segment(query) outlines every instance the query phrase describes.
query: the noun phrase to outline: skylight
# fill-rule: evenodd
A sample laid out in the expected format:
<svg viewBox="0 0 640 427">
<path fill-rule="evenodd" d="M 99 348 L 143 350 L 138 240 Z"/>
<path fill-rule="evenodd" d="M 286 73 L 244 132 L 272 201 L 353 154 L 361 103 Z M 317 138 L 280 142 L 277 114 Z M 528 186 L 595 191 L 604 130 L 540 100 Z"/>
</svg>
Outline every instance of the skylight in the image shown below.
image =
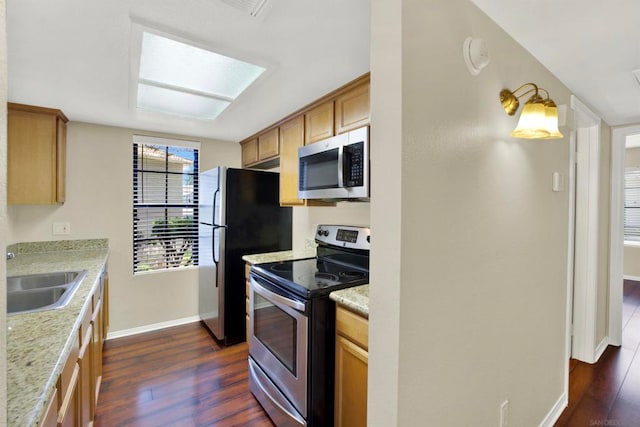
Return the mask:
<svg viewBox="0 0 640 427">
<path fill-rule="evenodd" d="M 138 109 L 182 116 L 213 120 L 251 84 L 264 72 L 265 68 L 222 55 L 148 32 L 143 32 L 138 84 L 137 105 Z"/>
</svg>

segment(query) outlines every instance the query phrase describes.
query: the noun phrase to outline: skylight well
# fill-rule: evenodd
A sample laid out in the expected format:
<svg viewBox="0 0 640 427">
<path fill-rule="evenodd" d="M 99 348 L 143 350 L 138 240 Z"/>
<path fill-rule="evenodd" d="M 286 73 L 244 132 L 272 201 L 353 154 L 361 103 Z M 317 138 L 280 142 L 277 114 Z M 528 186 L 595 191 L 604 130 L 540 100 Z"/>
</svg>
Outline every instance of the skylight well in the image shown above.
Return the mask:
<svg viewBox="0 0 640 427">
<path fill-rule="evenodd" d="M 143 32 L 138 82 L 137 103 L 138 109 L 193 118 L 213 120 L 266 70 L 265 68 L 167 38 L 148 32 Z"/>
</svg>

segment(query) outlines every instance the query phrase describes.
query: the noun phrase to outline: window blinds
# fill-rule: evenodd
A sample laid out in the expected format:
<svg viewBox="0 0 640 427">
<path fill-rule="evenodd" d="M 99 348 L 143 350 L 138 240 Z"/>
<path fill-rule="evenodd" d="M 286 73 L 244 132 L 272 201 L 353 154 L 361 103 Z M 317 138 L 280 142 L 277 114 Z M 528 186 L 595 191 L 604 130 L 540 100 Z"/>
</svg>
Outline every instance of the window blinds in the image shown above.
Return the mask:
<svg viewBox="0 0 640 427">
<path fill-rule="evenodd" d="M 147 142 L 143 143 L 134 141 L 133 148 L 133 266 L 134 272 L 161 270 L 179 268 L 198 264 L 197 238 L 198 234 L 198 148 L 157 144 Z"/>
<path fill-rule="evenodd" d="M 640 241 L 640 167 L 625 167 L 624 190 L 624 236 L 625 240 Z"/>
</svg>

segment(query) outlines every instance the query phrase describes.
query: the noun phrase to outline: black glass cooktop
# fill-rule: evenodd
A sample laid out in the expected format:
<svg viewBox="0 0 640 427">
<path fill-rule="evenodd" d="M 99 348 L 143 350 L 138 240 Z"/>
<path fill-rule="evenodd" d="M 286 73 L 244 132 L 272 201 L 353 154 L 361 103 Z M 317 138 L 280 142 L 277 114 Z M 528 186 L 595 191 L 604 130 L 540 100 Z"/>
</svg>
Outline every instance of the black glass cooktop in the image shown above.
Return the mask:
<svg viewBox="0 0 640 427">
<path fill-rule="evenodd" d="M 327 294 L 333 291 L 362 284 L 368 283 L 368 269 L 363 268 L 350 257 L 342 255 L 335 255 L 322 258 L 314 258 L 255 265 L 253 269 L 256 273 L 269 278 L 278 284 L 303 297 L 308 298 Z"/>
</svg>

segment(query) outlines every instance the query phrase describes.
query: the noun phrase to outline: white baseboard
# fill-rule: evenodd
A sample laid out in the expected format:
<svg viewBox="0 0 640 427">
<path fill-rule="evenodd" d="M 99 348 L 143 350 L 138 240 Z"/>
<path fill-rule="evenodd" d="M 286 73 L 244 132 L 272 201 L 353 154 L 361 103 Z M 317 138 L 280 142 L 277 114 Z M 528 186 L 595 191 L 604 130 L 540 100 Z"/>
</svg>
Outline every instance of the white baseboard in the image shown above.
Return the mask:
<svg viewBox="0 0 640 427">
<path fill-rule="evenodd" d="M 109 340 L 139 334 L 158 330 L 181 325 L 195 322 L 200 321 L 200 316 L 192 316 L 185 318 L 177 319 L 169 321 L 152 324 L 139 327 L 122 330 L 119 331 L 109 332 L 107 336 L 107 340 Z"/>
<path fill-rule="evenodd" d="M 560 397 L 556 403 L 551 409 L 547 415 L 539 425 L 539 427 L 552 427 L 559 418 L 564 410 L 568 405 L 568 395 L 565 391 Z"/>
<path fill-rule="evenodd" d="M 628 280 L 636 281 L 640 281 L 640 276 L 623 275 L 623 279 Z"/>
</svg>

